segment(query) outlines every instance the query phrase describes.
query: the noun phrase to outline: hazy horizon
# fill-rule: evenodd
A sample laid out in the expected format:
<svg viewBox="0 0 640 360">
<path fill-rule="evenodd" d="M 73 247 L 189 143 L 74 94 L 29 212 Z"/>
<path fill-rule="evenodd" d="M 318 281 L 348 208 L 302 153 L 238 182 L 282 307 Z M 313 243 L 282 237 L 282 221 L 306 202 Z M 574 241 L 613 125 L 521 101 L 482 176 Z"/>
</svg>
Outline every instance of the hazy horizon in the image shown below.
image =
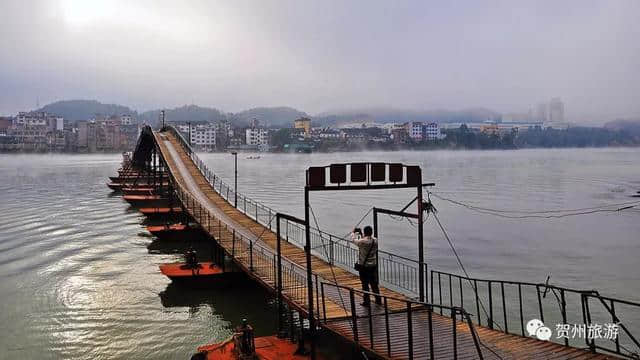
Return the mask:
<svg viewBox="0 0 640 360">
<path fill-rule="evenodd" d="M 221 1 L 214 4 L 206 1 L 173 2 L 163 1 L 8 1 L 0 2 L 0 47 L 5 55 L 0 59 L 0 114 L 10 115 L 58 100 L 89 99 L 125 105 L 139 111 L 193 104 L 234 112 L 256 107 L 289 106 L 311 114 L 369 108 L 387 108 L 415 110 L 486 108 L 503 113 L 525 112 L 538 103 L 559 96 L 565 103 L 567 120 L 579 123 L 640 116 L 640 103 L 635 99 L 640 91 L 640 42 L 640 25 L 636 20 L 640 5 L 638 1 L 545 1 L 507 2 L 371 2 Z"/>
</svg>

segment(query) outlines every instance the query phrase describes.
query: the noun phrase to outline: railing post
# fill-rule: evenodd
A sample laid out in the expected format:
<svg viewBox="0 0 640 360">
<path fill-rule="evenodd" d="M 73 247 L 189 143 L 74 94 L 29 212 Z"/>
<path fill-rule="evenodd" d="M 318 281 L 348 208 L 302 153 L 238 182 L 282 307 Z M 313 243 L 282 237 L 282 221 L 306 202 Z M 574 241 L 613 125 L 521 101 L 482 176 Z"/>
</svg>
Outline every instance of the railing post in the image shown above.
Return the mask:
<svg viewBox="0 0 640 360">
<path fill-rule="evenodd" d="M 544 321 L 544 315 L 542 302 L 539 285 L 536 285 L 536 289 L 538 302 L 539 311 L 540 319 L 543 323 Z"/>
<path fill-rule="evenodd" d="M 434 353 L 434 349 L 433 330 L 433 306 L 429 306 L 427 307 L 428 315 L 429 339 L 429 346 L 430 358 L 431 360 L 435 359 Z"/>
<path fill-rule="evenodd" d="M 611 313 L 612 319 L 612 323 L 618 323 L 619 321 L 616 315 L 614 301 L 612 300 L 610 300 Z M 615 340 L 616 350 L 617 353 L 620 353 L 620 347 L 619 336 L 616 336 Z"/>
<path fill-rule="evenodd" d="M 414 356 L 413 351 L 413 334 L 412 313 L 412 305 L 410 301 L 407 301 L 406 304 L 407 315 L 408 341 L 408 351 L 409 359 L 412 360 Z"/>
<path fill-rule="evenodd" d="M 508 334 L 508 327 L 507 314 L 506 303 L 504 287 L 504 282 L 501 282 L 501 287 L 502 305 L 503 309 L 504 327 L 504 332 Z M 566 320 L 565 322 L 562 323 L 566 323 Z"/>
<path fill-rule="evenodd" d="M 367 306 L 368 315 L 368 319 L 370 343 L 370 346 L 373 350 L 374 346 L 374 334 L 373 323 L 371 305 L 369 306 Z"/>
<path fill-rule="evenodd" d="M 323 312 L 323 318 L 325 323 L 327 322 L 326 313 L 326 306 L 324 288 L 324 282 L 322 282 L 320 283 L 321 291 L 322 302 Z"/>
<path fill-rule="evenodd" d="M 591 353 L 596 353 L 595 340 L 595 335 L 589 342 L 588 334 L 588 330 L 591 324 L 591 316 L 589 306 L 589 295 L 585 295 L 585 307 L 587 318 L 587 320 L 585 332 L 585 337 L 588 341 L 589 347 Z"/>
<path fill-rule="evenodd" d="M 478 356 L 479 359 L 481 360 L 485 359 L 483 357 L 482 351 L 480 347 L 480 343 L 477 334 L 473 325 L 470 317 L 468 313 L 465 312 L 464 316 L 466 317 L 466 320 L 474 342 Z M 433 351 L 432 349 L 431 357 L 433 360 Z"/>
<path fill-rule="evenodd" d="M 358 346 L 359 344 L 358 332 L 357 319 L 357 315 L 355 301 L 354 291 L 351 287 L 349 290 L 350 301 L 351 313 L 353 328 L 354 341 Z M 337 290 L 339 291 L 341 290 L 338 286 Z"/>
<path fill-rule="evenodd" d="M 488 280 L 488 287 L 489 307 L 489 315 L 488 324 L 490 329 L 493 329 L 494 327 L 493 305 L 492 292 L 492 282 Z"/>
<path fill-rule="evenodd" d="M 236 238 L 235 229 L 233 229 L 232 234 L 232 257 L 236 258 L 235 257 L 235 246 Z"/>
<path fill-rule="evenodd" d="M 384 312 L 385 320 L 385 329 L 387 345 L 387 353 L 390 358 L 391 356 L 391 345 L 390 332 L 389 317 L 388 304 L 388 300 L 386 296 L 384 298 L 384 306 L 385 314 Z"/>
<path fill-rule="evenodd" d="M 458 355 L 457 350 L 457 334 L 456 313 L 456 309 L 452 307 L 451 312 L 452 324 L 453 344 L 454 356 L 454 360 L 457 360 Z"/>
<path fill-rule="evenodd" d="M 521 335 L 525 337 L 524 322 L 523 310 L 522 293 L 522 288 L 520 283 L 518 283 L 518 288 L 519 308 L 519 312 L 521 324 Z"/>
<path fill-rule="evenodd" d="M 253 272 L 253 243 L 250 239 L 249 242 L 249 246 L 250 264 L 250 271 Z"/>
<path fill-rule="evenodd" d="M 567 323 L 566 305 L 565 298 L 565 293 L 564 289 L 560 289 L 561 298 L 560 296 L 561 304 L 561 310 L 562 314 L 563 324 Z M 565 337 L 564 340 L 565 346 L 569 345 L 568 337 Z M 617 336 L 615 340 L 618 340 Z"/>
<path fill-rule="evenodd" d="M 332 265 L 334 265 L 334 243 L 331 233 L 329 236 L 330 249 L 329 250 L 329 263 Z"/>
</svg>

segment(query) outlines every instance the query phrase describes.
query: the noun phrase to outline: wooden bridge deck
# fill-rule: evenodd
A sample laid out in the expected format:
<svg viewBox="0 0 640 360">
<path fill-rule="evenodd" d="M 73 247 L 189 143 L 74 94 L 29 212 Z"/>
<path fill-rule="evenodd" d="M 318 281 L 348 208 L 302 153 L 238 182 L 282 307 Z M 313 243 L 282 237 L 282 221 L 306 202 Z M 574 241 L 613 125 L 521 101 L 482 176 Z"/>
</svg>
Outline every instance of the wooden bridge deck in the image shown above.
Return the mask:
<svg viewBox="0 0 640 360">
<path fill-rule="evenodd" d="M 276 234 L 235 208 L 215 191 L 174 136 L 168 132 L 161 133 L 153 132 L 159 149 L 179 187 L 197 202 L 184 204 L 188 211 L 225 250 L 237 265 L 269 290 L 275 291 L 276 285 L 275 262 Z M 378 305 L 371 306 L 373 327 L 369 326 L 368 309 L 359 305 L 360 301 L 356 301 L 358 343 L 383 358 L 409 358 L 409 337 L 406 304 L 402 299 L 407 299 L 403 294 L 381 287 L 381 294 L 391 298 L 388 302 L 390 338 L 390 350 L 386 338 L 384 308 Z M 485 359 L 604 359 L 612 357 L 554 343 L 508 334 L 476 325 L 476 330 L 482 343 L 482 352 Z M 330 286 L 324 286 L 324 301 L 317 285 L 314 294 L 316 316 L 321 320 L 319 325 L 351 341 L 355 341 L 350 302 L 348 294 Z M 307 313 L 306 275 L 300 269 L 306 269 L 304 250 L 282 240 L 283 269 L 289 269 L 289 277 L 283 276 L 284 287 L 283 294 L 288 304 L 303 314 Z M 434 358 L 453 358 L 453 320 L 449 317 L 432 312 Z M 360 289 L 360 282 L 357 276 L 343 269 L 331 265 L 314 255 L 312 259 L 313 274 L 318 276 L 320 282 L 333 283 L 334 275 L 339 285 Z M 428 311 L 416 307 L 412 312 L 413 358 L 429 358 Z M 478 358 L 467 323 L 456 321 L 458 355 L 459 359 L 474 359 Z M 234 236 L 258 242 L 272 251 L 268 254 L 255 247 L 251 255 L 246 242 L 234 240 Z M 253 255 L 253 269 L 250 269 L 250 256 Z M 206 219 L 203 211 L 209 214 Z M 371 327 L 373 334 L 368 333 Z"/>
</svg>

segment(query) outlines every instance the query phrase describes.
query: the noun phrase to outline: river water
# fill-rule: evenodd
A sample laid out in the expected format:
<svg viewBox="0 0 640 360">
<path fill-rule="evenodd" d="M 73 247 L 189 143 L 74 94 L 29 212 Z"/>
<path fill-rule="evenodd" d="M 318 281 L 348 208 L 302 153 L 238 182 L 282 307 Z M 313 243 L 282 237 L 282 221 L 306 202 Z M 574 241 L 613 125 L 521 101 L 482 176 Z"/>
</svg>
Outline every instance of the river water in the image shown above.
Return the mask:
<svg viewBox="0 0 640 360">
<path fill-rule="evenodd" d="M 0 323 L 0 358 L 188 358 L 198 345 L 227 338 L 232 326 L 247 316 L 256 326 L 259 334 L 273 333 L 273 306 L 268 297 L 253 284 L 217 291 L 188 291 L 174 287 L 157 271 L 157 264 L 179 260 L 176 249 L 163 248 L 142 228 L 143 218 L 104 185 L 108 176 L 115 174 L 120 162 L 120 155 L 0 155 Z M 246 159 L 244 154 L 239 154 L 239 191 L 278 210 L 302 216 L 304 169 L 309 166 L 352 161 L 383 161 L 422 165 L 424 182 L 435 181 L 434 195 L 481 207 L 504 210 L 509 212 L 591 208 L 633 201 L 628 195 L 640 190 L 640 149 L 588 149 L 493 151 L 454 151 L 328 154 L 262 154 L 259 160 Z M 613 212 L 600 212 L 554 219 L 542 218 L 513 219 L 480 213 L 432 196 L 440 218 L 471 276 L 541 282 L 551 273 L 553 283 L 578 288 L 595 288 L 609 296 L 640 300 L 640 212 L 636 209 Z M 321 228 L 336 234 L 346 234 L 372 206 L 399 209 L 414 196 L 409 190 L 312 193 L 311 203 Z M 381 221 L 380 248 L 416 259 L 415 230 L 411 224 L 384 217 Z M 442 270 L 461 273 L 450 248 L 432 218 L 425 223 L 426 258 L 429 265 Z M 233 156 L 228 154 L 201 154 L 202 159 L 229 183 L 233 183 Z M 370 216 L 361 225 L 371 224 Z"/>
</svg>

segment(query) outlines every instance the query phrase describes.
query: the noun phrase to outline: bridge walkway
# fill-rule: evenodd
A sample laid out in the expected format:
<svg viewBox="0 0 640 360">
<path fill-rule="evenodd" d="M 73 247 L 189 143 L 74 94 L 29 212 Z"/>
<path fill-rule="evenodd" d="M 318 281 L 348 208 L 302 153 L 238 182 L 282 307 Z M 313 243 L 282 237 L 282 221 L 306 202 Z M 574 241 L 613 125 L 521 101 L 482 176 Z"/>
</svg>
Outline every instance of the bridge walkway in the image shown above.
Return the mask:
<svg viewBox="0 0 640 360">
<path fill-rule="evenodd" d="M 312 261 L 314 292 L 314 310 L 320 326 L 358 344 L 384 358 L 429 358 L 432 350 L 436 358 L 453 358 L 456 347 L 458 359 L 474 359 L 478 357 L 470 328 L 458 315 L 457 319 L 437 313 L 419 304 L 406 306 L 413 300 L 402 294 L 381 286 L 381 292 L 388 306 L 373 305 L 369 308 L 359 305 L 363 295 L 359 290 L 360 282 L 357 276 L 339 267 L 334 266 L 313 255 Z M 189 212 L 210 235 L 214 237 L 236 264 L 249 275 L 271 291 L 276 290 L 276 234 L 237 209 L 214 190 L 175 136 L 169 132 L 154 132 L 156 144 L 178 186 L 176 190 L 178 196 Z M 480 340 L 484 359 L 601 359 L 614 358 L 601 354 L 593 354 L 585 350 L 510 334 L 475 325 Z M 304 249 L 282 240 L 283 265 L 282 269 L 283 297 L 290 306 L 303 314 L 308 314 L 307 303 L 306 259 Z"/>
</svg>

